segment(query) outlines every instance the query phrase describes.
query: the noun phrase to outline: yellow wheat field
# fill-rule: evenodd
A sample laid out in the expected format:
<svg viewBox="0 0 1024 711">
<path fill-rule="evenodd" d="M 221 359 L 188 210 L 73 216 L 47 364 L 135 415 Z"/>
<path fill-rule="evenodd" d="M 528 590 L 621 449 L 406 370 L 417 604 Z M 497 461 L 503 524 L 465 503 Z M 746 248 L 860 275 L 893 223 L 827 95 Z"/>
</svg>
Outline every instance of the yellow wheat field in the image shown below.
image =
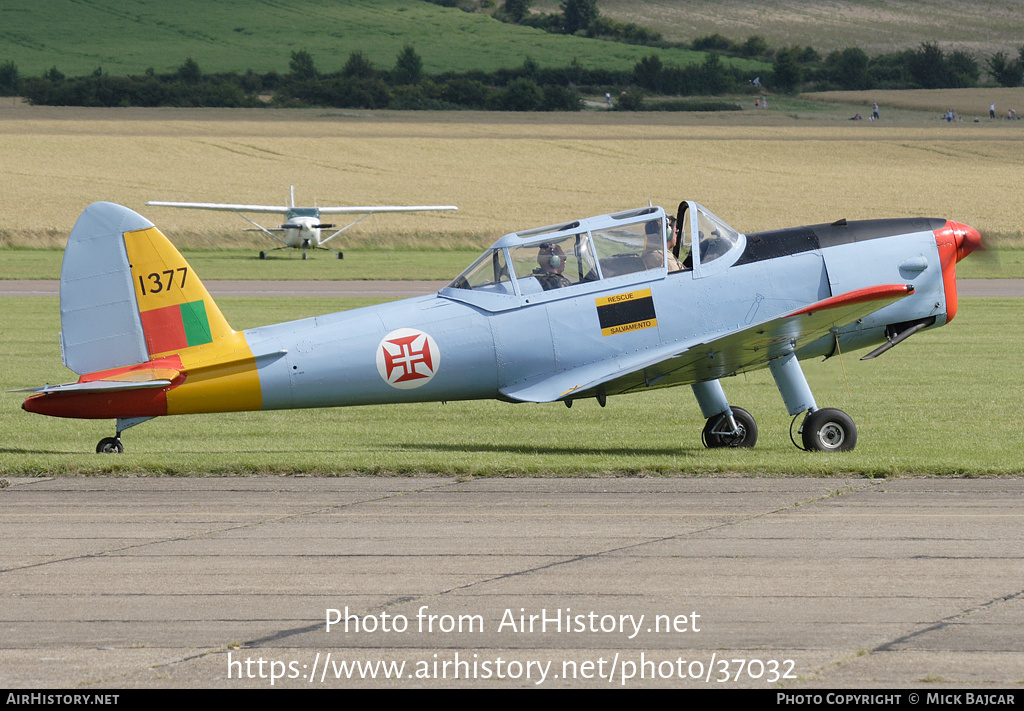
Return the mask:
<svg viewBox="0 0 1024 711">
<path fill-rule="evenodd" d="M 460 212 L 374 217 L 354 228 L 347 241 L 401 234 L 471 236 L 482 243 L 509 231 L 652 203 L 671 209 L 683 198 L 700 201 L 743 232 L 846 218 L 942 216 L 974 225 L 984 234 L 1021 235 L 1020 217 L 1024 212 L 1024 122 L 886 124 L 865 122 L 803 122 L 778 116 L 647 114 L 586 113 L 582 114 L 402 113 L 327 110 L 275 111 L 141 109 L 99 110 L 0 106 L 0 237 L 7 244 L 22 245 L 66 235 L 84 206 L 98 200 L 118 202 L 141 212 L 172 236 L 239 234 L 245 225 L 236 215 L 146 207 L 146 200 L 284 203 L 292 183 L 300 204 L 457 204 Z"/>
</svg>

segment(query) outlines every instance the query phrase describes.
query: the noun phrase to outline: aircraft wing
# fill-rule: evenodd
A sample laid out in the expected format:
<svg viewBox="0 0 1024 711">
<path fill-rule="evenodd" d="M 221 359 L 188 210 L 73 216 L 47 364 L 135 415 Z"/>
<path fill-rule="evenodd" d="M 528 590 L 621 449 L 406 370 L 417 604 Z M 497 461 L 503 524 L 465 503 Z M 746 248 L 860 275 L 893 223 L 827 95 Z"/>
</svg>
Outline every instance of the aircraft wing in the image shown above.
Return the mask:
<svg viewBox="0 0 1024 711">
<path fill-rule="evenodd" d="M 146 205 L 155 206 L 239 212 L 268 213 L 284 214 L 295 208 L 284 205 L 255 205 L 187 202 L 148 201 Z M 317 208 L 320 214 L 364 214 L 427 211 L 434 211 L 457 210 L 457 206 L 445 205 L 430 205 L 426 206 L 363 206 L 341 207 L 323 207 Z"/>
<path fill-rule="evenodd" d="M 281 214 L 287 213 L 291 208 L 287 206 L 254 205 L 234 204 L 208 203 L 185 202 L 149 201 L 145 204 L 152 206 L 199 209 L 240 212 L 274 213 Z"/>
<path fill-rule="evenodd" d="M 841 328 L 912 293 L 912 285 L 892 284 L 857 290 L 823 300 L 783 316 L 711 339 L 687 344 L 673 343 L 651 352 L 613 357 L 586 366 L 515 383 L 500 389 L 502 394 L 513 400 L 531 402 L 550 402 L 562 399 L 591 397 L 602 391 L 606 395 L 711 380 L 767 366 L 770 360 L 817 340 L 834 329 Z"/>
<path fill-rule="evenodd" d="M 366 206 L 344 207 L 319 207 L 320 214 L 365 214 L 428 211 L 447 211 L 458 210 L 457 206 L 447 205 L 435 205 L 431 206 Z"/>
</svg>

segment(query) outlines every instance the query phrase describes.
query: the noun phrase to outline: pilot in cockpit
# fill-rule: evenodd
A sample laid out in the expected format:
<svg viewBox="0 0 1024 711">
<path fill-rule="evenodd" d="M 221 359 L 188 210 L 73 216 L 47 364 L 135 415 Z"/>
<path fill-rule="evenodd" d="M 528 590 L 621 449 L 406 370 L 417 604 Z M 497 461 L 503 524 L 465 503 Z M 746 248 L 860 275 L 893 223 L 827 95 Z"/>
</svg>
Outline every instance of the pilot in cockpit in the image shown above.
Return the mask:
<svg viewBox="0 0 1024 711">
<path fill-rule="evenodd" d="M 672 251 L 676 243 L 677 234 L 670 217 L 670 228 L 667 240 L 662 229 L 660 220 L 653 220 L 646 223 L 645 228 L 646 244 L 642 258 L 645 265 L 649 270 L 660 267 L 664 264 L 667 252 L 668 273 L 684 270 L 683 264 L 677 259 Z"/>
<path fill-rule="evenodd" d="M 545 242 L 540 244 L 537 259 L 540 268 L 533 270 L 533 274 L 540 283 L 545 291 L 569 286 L 573 283 L 561 274 L 565 267 L 566 260 L 564 252 L 560 245 Z"/>
</svg>

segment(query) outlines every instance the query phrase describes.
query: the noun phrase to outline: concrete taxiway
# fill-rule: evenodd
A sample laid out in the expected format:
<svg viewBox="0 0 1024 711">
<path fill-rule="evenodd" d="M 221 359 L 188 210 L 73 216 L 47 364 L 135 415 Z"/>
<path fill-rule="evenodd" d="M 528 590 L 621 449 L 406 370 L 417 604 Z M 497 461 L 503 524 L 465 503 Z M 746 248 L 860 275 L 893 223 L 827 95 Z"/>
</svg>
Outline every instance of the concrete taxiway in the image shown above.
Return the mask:
<svg viewBox="0 0 1024 711">
<path fill-rule="evenodd" d="M 664 478 L 509 479 L 276 477 L 272 478 L 12 478 L 0 483 L 0 688 L 259 687 L 428 687 L 921 688 L 1017 688 L 1024 679 L 1024 483 L 1019 479 Z"/>
</svg>

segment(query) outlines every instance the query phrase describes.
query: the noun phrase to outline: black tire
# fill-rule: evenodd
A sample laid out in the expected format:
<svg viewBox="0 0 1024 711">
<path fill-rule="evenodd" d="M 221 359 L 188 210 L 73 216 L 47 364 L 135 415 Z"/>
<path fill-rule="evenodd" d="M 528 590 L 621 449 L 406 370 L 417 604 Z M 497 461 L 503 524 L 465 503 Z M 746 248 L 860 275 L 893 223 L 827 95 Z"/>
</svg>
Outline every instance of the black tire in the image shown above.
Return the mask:
<svg viewBox="0 0 1024 711">
<path fill-rule="evenodd" d="M 96 452 L 101 454 L 114 453 L 122 454 L 124 450 L 123 445 L 119 439 L 115 437 L 107 437 L 100 440 L 96 448 Z"/>
<path fill-rule="evenodd" d="M 720 434 L 713 431 L 723 417 L 719 415 L 708 419 L 703 430 L 702 438 L 706 447 L 711 448 L 729 447 L 733 448 L 748 447 L 754 447 L 757 440 L 758 432 L 756 423 L 752 415 L 742 408 L 732 407 L 733 416 L 740 429 L 740 433 L 735 435 Z"/>
<path fill-rule="evenodd" d="M 263 260 L 266 259 L 266 256 L 265 252 L 261 251 L 259 254 L 259 259 Z"/>
<path fill-rule="evenodd" d="M 853 450 L 857 441 L 857 430 L 852 418 L 843 411 L 832 408 L 823 408 L 808 415 L 803 422 L 801 434 L 804 448 L 809 451 L 822 451 L 826 452 L 849 451 Z"/>
</svg>

